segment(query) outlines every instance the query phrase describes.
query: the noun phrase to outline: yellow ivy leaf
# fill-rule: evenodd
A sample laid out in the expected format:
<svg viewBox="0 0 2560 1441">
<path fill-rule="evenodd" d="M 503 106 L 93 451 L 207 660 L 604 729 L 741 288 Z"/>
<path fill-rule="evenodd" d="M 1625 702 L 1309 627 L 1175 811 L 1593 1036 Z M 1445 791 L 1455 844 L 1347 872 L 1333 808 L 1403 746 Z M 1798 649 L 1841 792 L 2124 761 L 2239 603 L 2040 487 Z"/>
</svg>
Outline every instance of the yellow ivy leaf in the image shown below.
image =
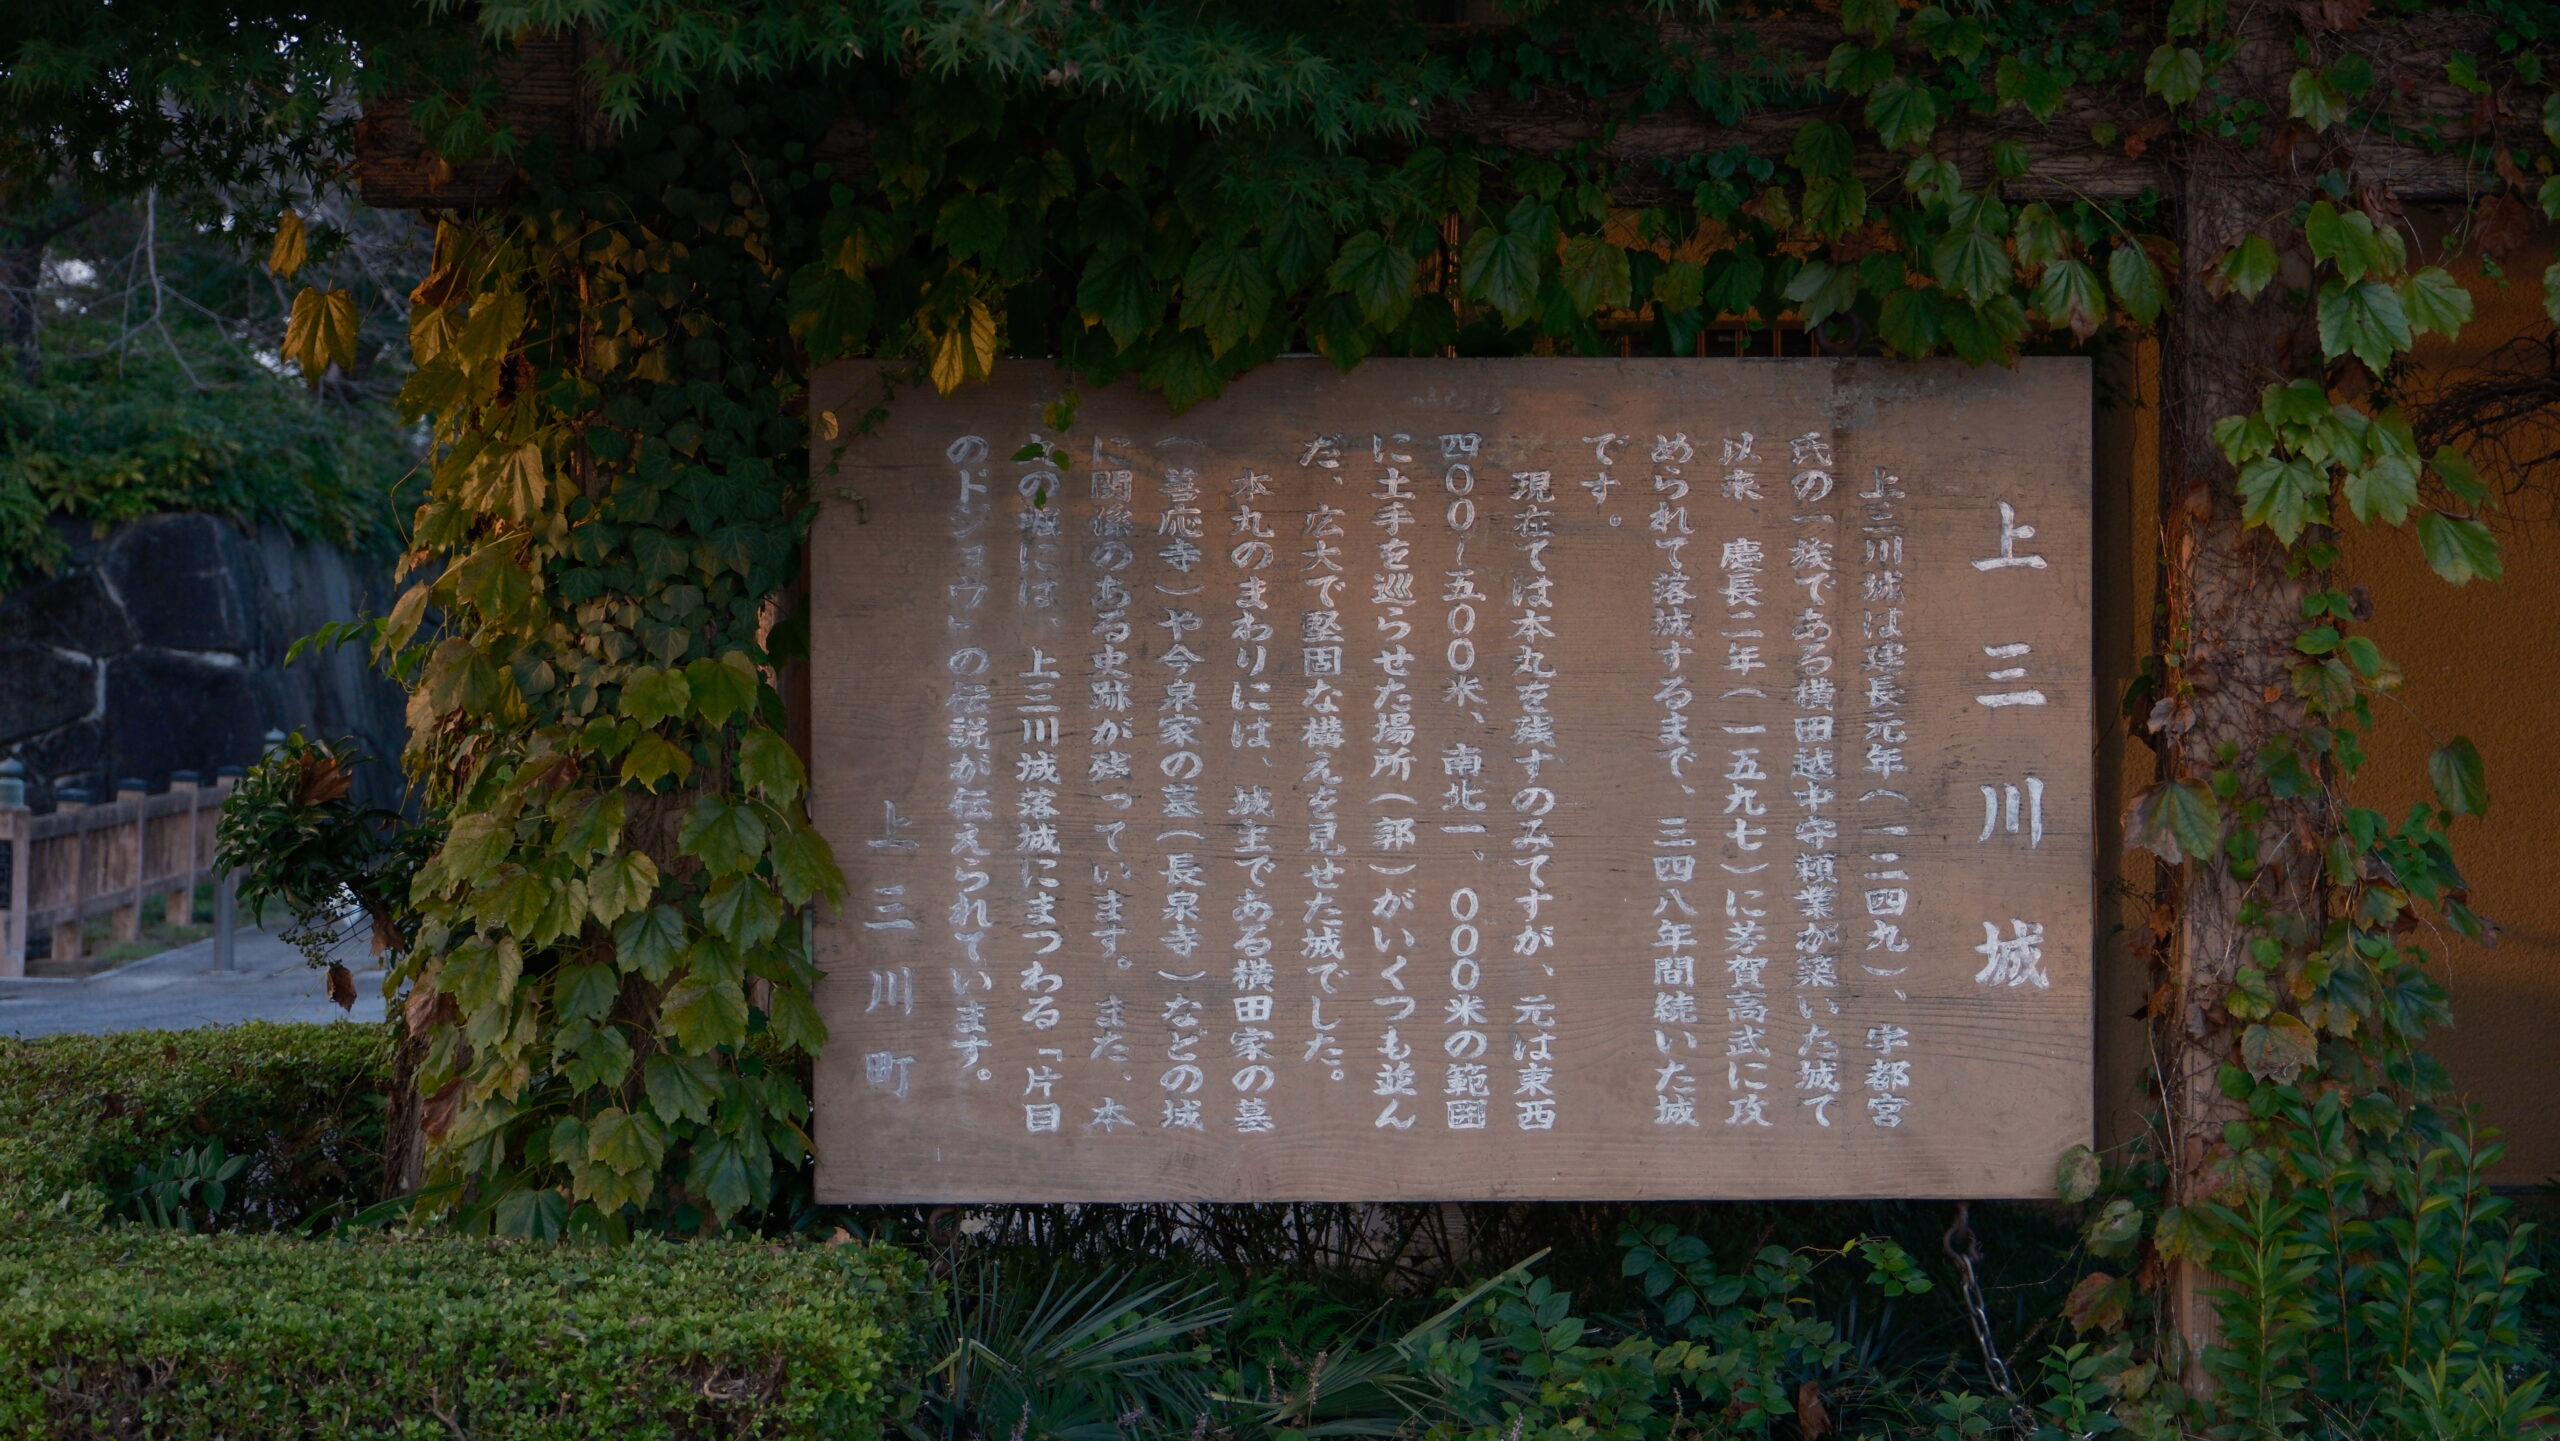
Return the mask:
<svg viewBox="0 0 2560 1441">
<path fill-rule="evenodd" d="M 351 369 L 357 352 L 360 317 L 354 295 L 344 290 L 305 288 L 296 294 L 288 323 L 282 354 L 302 370 L 307 380 L 315 385 L 331 365 Z"/>
<path fill-rule="evenodd" d="M 966 376 L 966 342 L 963 330 L 956 328 L 943 334 L 937 342 L 931 365 L 930 378 L 936 390 L 943 395 L 953 394 Z"/>
<path fill-rule="evenodd" d="M 267 263 L 268 269 L 280 278 L 289 279 L 301 268 L 307 257 L 307 241 L 305 223 L 295 210 L 288 208 L 280 219 Z"/>
</svg>

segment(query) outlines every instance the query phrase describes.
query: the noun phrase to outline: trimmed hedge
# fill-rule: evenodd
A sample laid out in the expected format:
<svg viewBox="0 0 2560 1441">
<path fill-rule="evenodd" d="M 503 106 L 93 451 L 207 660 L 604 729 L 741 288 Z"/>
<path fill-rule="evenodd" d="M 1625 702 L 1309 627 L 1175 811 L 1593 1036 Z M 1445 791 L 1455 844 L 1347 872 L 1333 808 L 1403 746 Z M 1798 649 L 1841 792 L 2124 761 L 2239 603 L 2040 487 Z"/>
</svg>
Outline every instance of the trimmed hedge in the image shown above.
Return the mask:
<svg viewBox="0 0 2560 1441">
<path fill-rule="evenodd" d="M 257 1023 L 189 1030 L 0 1039 L 0 1235 L 9 1234 L 24 1206 L 93 1186 L 110 1196 L 127 1188 L 135 1168 L 219 1138 L 230 1155 L 252 1158 L 225 1208 L 226 1224 L 271 1229 L 296 1225 L 316 1215 L 357 1210 L 382 1198 L 382 1139 L 391 1038 L 384 1025 Z"/>
<path fill-rule="evenodd" d="M 614 1250 L 430 1236 L 360 1241 L 314 1241 L 248 1234 L 199 1238 L 117 1228 L 57 1231 L 42 1241 L 0 1242 L 0 1437 L 510 1438 L 519 1441 L 646 1437 L 866 1438 L 877 1434 L 907 1355 L 922 1267 L 892 1247 L 641 1241 Z"/>
</svg>

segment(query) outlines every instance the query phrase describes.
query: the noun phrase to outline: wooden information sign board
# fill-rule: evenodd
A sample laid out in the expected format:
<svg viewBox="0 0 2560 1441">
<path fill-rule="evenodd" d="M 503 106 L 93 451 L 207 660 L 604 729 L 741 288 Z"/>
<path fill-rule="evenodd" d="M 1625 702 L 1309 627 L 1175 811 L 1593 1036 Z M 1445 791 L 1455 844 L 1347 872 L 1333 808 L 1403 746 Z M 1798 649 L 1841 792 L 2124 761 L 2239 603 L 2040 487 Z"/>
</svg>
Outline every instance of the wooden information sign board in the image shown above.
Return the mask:
<svg viewBox="0 0 2560 1441">
<path fill-rule="evenodd" d="M 815 813 L 851 884 L 817 934 L 828 1045 L 817 1075 L 818 1196 L 827 1202 L 2049 1195 L 2057 1154 L 2089 1136 L 2091 1011 L 2090 388 L 2084 361 L 2039 358 L 2006 370 L 1859 360 L 1514 360 L 1281 361 L 1183 416 L 1129 386 L 1084 394 L 1065 432 L 1043 423 L 1071 382 L 1028 362 L 947 399 L 908 390 L 876 434 L 820 444 L 811 667 Z M 878 397 L 876 372 L 849 364 L 820 372 L 814 406 L 844 429 Z"/>
</svg>

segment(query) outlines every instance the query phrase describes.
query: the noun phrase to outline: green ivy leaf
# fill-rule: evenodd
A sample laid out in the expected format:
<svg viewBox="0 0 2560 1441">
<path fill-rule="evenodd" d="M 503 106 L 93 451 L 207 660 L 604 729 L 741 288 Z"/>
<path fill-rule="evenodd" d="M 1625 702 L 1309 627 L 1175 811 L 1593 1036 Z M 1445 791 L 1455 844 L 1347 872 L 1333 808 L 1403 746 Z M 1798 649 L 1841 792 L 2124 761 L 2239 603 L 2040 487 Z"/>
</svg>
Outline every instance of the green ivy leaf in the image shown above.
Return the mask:
<svg viewBox="0 0 2560 1441">
<path fill-rule="evenodd" d="M 573 1024 L 559 1033 L 568 1055 L 561 1067 L 561 1076 L 573 1089 L 619 1088 L 629 1073 L 634 1053 L 628 1038 L 616 1027 L 596 1028 Z"/>
<path fill-rule="evenodd" d="M 626 1174 L 654 1169 L 664 1158 L 666 1143 L 664 1128 L 652 1117 L 635 1113 L 619 1106 L 610 1106 L 588 1119 L 588 1158 Z"/>
<path fill-rule="evenodd" d="M 1893 76 L 1894 58 L 1890 50 L 1845 42 L 1834 48 L 1825 66 L 1824 77 L 1826 83 L 1841 93 L 1854 96 L 1866 94 Z"/>
<path fill-rule="evenodd" d="M 732 874 L 712 884 L 703 901 L 703 919 L 712 930 L 745 951 L 766 943 L 778 932 L 782 917 L 782 904 L 760 879 Z"/>
<path fill-rule="evenodd" d="M 946 202 L 937 215 L 933 233 L 934 246 L 963 261 L 995 256 L 1005 241 L 1008 225 L 1004 203 L 993 193 L 968 193 Z"/>
<path fill-rule="evenodd" d="M 2078 338 L 2085 340 L 2098 329 L 2106 313 L 2106 303 L 2096 271 L 2084 262 L 2073 258 L 2048 265 L 2032 294 L 2036 308 L 2051 323 L 2069 327 Z"/>
<path fill-rule="evenodd" d="M 2369 279 L 2350 284 L 2339 279 L 2323 283 L 2317 305 L 2319 335 L 2325 357 L 2332 359 L 2352 353 L 2377 377 L 2386 371 L 2393 355 L 2412 344 L 2411 328 L 2397 292 L 2382 281 Z"/>
<path fill-rule="evenodd" d="M 1293 205 L 1284 209 L 1265 229 L 1260 251 L 1273 279 L 1285 290 L 1298 290 L 1320 274 L 1333 252 L 1333 233 L 1311 205 Z"/>
<path fill-rule="evenodd" d="M 2138 793 L 2128 807 L 2124 821 L 2124 833 L 2129 841 L 2173 864 L 2189 858 L 2210 858 L 2221 848 L 2223 822 L 2218 801 L 2208 789 L 2187 782 L 2175 781 L 2153 785 Z"/>
<path fill-rule="evenodd" d="M 1195 252 L 1184 276 L 1180 323 L 1206 335 L 1214 355 L 1224 355 L 1262 328 L 1279 294 L 1256 252 L 1240 247 L 1205 247 Z"/>
<path fill-rule="evenodd" d="M 2036 119 L 2048 119 L 2059 107 L 2066 91 L 2066 76 L 2062 70 L 2047 68 L 2015 53 L 2002 55 L 1995 72 L 1995 94 L 2001 108 L 2016 105 L 2024 106 Z"/>
<path fill-rule="evenodd" d="M 682 674 L 692 712 L 713 729 L 724 726 L 732 716 L 752 712 L 760 691 L 760 679 L 752 662 L 742 652 L 730 651 L 715 659 L 706 657 L 690 663 Z"/>
<path fill-rule="evenodd" d="M 680 781 L 689 777 L 694 766 L 691 756 L 655 732 L 643 732 L 633 741 L 623 757 L 618 776 L 623 783 L 652 789 L 662 780 L 672 775 Z"/>
<path fill-rule="evenodd" d="M 2219 271 L 2221 281 L 2246 299 L 2254 300 L 2275 278 L 2279 263 L 2278 253 L 2270 240 L 2261 235 L 2251 235 L 2234 247 L 2225 257 Z"/>
<path fill-rule="evenodd" d="M 2267 526 L 2289 547 L 2308 524 L 2326 524 L 2328 487 L 2325 475 L 2310 462 L 2298 456 L 2289 458 L 2266 457 L 2242 467 L 2239 482 L 2245 524 Z"/>
<path fill-rule="evenodd" d="M 1818 325 L 1829 316 L 1846 310 L 1854 304 L 1858 289 L 1858 273 L 1854 266 L 1833 266 L 1829 261 L 1808 261 L 1785 289 L 1784 297 L 1801 307 L 1805 326 Z"/>
<path fill-rule="evenodd" d="M 653 726 L 685 712 L 691 703 L 691 693 L 686 674 L 644 665 L 635 668 L 624 682 L 619 707 L 620 713 L 644 726 Z"/>
<path fill-rule="evenodd" d="M 2262 393 L 2262 414 L 2269 425 L 2277 427 L 2302 427 L 2317 424 L 2330 416 L 2330 404 L 2321 386 L 2315 381 L 2304 379 L 2269 386 Z"/>
<path fill-rule="evenodd" d="M 492 1227 L 498 1235 L 557 1243 L 567 1235 L 568 1201 L 557 1189 L 520 1187 L 505 1190 L 497 1199 L 491 1211 Z"/>
<path fill-rule="evenodd" d="M 1390 329 L 1402 321 L 1412 302 L 1416 264 L 1416 257 L 1393 246 L 1385 237 L 1372 231 L 1355 235 L 1345 243 L 1327 275 L 1333 290 L 1355 301 L 1363 318 L 1378 329 Z"/>
<path fill-rule="evenodd" d="M 2315 132 L 2325 130 L 2343 118 L 2346 110 L 2345 98 L 2324 72 L 2303 68 L 2293 72 L 2288 88 L 2291 116 L 2302 120 Z"/>
<path fill-rule="evenodd" d="M 2489 500 L 2489 490 L 2479 477 L 2476 470 L 2460 451 L 2450 446 L 2441 446 L 2429 459 L 2429 465 L 2444 485 L 2467 504 L 2476 508 L 2485 507 Z"/>
<path fill-rule="evenodd" d="M 2187 104 L 2201 93 L 2205 72 L 2203 57 L 2195 48 L 2163 43 L 2153 51 L 2145 67 L 2144 81 L 2147 92 L 2160 96 L 2171 107 Z"/>
<path fill-rule="evenodd" d="M 1874 45 L 1884 45 L 1893 32 L 1900 14 L 1894 0 L 1843 0 L 1840 9 L 1843 32 L 1852 36 L 1862 36 Z"/>
<path fill-rule="evenodd" d="M 2162 276 L 2146 250 L 2140 243 L 2128 241 L 2117 246 L 2108 259 L 2109 281 L 2117 300 L 2136 323 L 2148 326 L 2157 319 L 2165 302 Z"/>
<path fill-rule="evenodd" d="M 2421 546 L 2432 568 L 2446 581 L 2460 586 L 2474 579 L 2496 580 L 2504 574 L 2499 542 L 2489 530 L 2477 520 L 2457 517 L 2431 510 L 2420 514 L 2417 527 Z"/>
<path fill-rule="evenodd" d="M 738 1141 L 727 1133 L 712 1131 L 696 1138 L 686 1181 L 687 1187 L 710 1205 L 716 1218 L 725 1222 L 728 1217 L 751 1204 L 755 1196 L 754 1174 Z"/>
<path fill-rule="evenodd" d="M 2281 1013 L 2244 1029 L 2241 1042 L 2242 1062 L 2251 1075 L 2278 1084 L 2288 1084 L 2317 1061 L 2317 1035 L 2297 1016 Z"/>
<path fill-rule="evenodd" d="M 1135 345 L 1161 318 L 1164 304 L 1145 259 L 1134 254 L 1099 256 L 1088 263 L 1077 290 L 1077 306 L 1088 326 L 1100 325 L 1123 350 Z"/>
<path fill-rule="evenodd" d="M 1878 326 L 1881 337 L 1898 354 L 1915 358 L 1931 352 L 1944 338 L 1937 313 L 1940 302 L 1936 292 L 1903 288 L 1888 294 L 1880 308 Z"/>
<path fill-rule="evenodd" d="M 2036 272 L 2069 255 L 2069 240 L 2059 218 L 2048 204 L 2037 200 L 2020 208 L 2012 225 L 2012 235 L 2018 264 L 2030 273 Z"/>
<path fill-rule="evenodd" d="M 758 791 L 776 806 L 788 806 L 805 790 L 805 770 L 799 757 L 782 733 L 763 727 L 747 729 L 739 739 L 738 772 L 740 783 Z"/>
<path fill-rule="evenodd" d="M 2439 803 L 2444 809 L 2458 815 L 2486 816 L 2488 803 L 2483 759 L 2475 744 L 2466 737 L 2458 736 L 2429 755 L 2428 769 Z"/>
<path fill-rule="evenodd" d="M 2214 423 L 2213 434 L 2217 448 L 2236 468 L 2253 459 L 2270 454 L 2278 443 L 2274 427 L 2260 415 L 2228 416 Z"/>
<path fill-rule="evenodd" d="M 1597 236 L 1574 236 L 1565 242 L 1561 256 L 1560 279 L 1576 307 L 1585 314 L 1605 308 L 1624 308 L 1631 302 L 1631 284 L 1627 251 Z"/>
<path fill-rule="evenodd" d="M 2101 1181 L 2100 1163 L 2094 1152 L 2087 1145 L 2073 1145 L 2064 1151 L 2056 1164 L 2056 1197 L 2066 1205 L 2079 1205 L 2094 1195 Z"/>
<path fill-rule="evenodd" d="M 438 983 L 466 1013 L 486 1014 L 500 1011 L 512 997 L 522 970 L 521 951 L 513 937 L 501 937 L 495 940 L 477 939 L 455 947 L 447 956 Z"/>
<path fill-rule="evenodd" d="M 1917 148 L 1926 143 L 1939 121 L 1940 108 L 1932 90 L 1902 76 L 1879 85 L 1869 96 L 1865 109 L 1865 120 L 1889 149 Z"/>
<path fill-rule="evenodd" d="M 2396 233 L 2379 231 L 2369 216 L 2358 210 L 2341 211 L 2324 199 L 2313 204 L 2304 221 L 2304 232 L 2315 262 L 2334 264 L 2341 279 L 2352 285 L 2371 273 L 2396 271 L 2402 251 Z"/>
<path fill-rule="evenodd" d="M 742 989 L 736 980 L 688 974 L 678 978 L 667 990 L 661 1004 L 661 1023 L 684 1051 L 700 1054 L 724 1045 L 735 1045 L 746 1040 L 747 1010 Z"/>
<path fill-rule="evenodd" d="M 716 795 L 703 795 L 691 809 L 679 829 L 679 846 L 682 853 L 699 859 L 713 876 L 742 873 L 754 867 L 766 847 L 766 827 L 750 805 L 732 804 Z"/>
<path fill-rule="evenodd" d="M 708 1056 L 679 1056 L 663 1053 L 652 1056 L 644 1067 L 644 1087 L 651 1106 L 661 1121 L 670 1125 L 680 1122 L 706 1123 L 711 1120 L 723 1089 L 724 1076 L 715 1059 Z"/>
<path fill-rule="evenodd" d="M 775 836 L 771 848 L 777 886 L 792 906 L 806 905 L 813 896 L 823 895 L 832 900 L 841 893 L 842 880 L 827 841 L 811 826 L 797 825 Z"/>
<path fill-rule="evenodd" d="M 2014 296 L 2002 293 L 1978 305 L 1958 303 L 1948 306 L 1940 318 L 1950 343 L 1958 356 L 1969 364 L 1980 365 L 2013 359 L 2027 325 L 2024 311 Z"/>
<path fill-rule="evenodd" d="M 826 1038 L 826 1031 L 812 998 L 805 992 L 793 987 L 776 985 L 770 995 L 769 1031 L 782 1044 L 816 1055 Z"/>
<path fill-rule="evenodd" d="M 1855 153 L 1852 138 L 1845 127 L 1829 120 L 1813 120 L 1799 128 L 1786 157 L 1786 162 L 1808 177 L 1845 177 L 1851 172 Z"/>
<path fill-rule="evenodd" d="M 610 1009 L 619 994 L 619 977 L 613 966 L 598 963 L 574 962 L 563 966 L 554 976 L 552 990 L 554 1012 L 563 1023 L 589 1022 L 601 1019 Z"/>
<path fill-rule="evenodd" d="M 1824 178 L 1809 180 L 1805 186 L 1802 220 L 1805 229 L 1819 236 L 1837 236 L 1859 225 L 1866 218 L 1868 194 L 1865 185 L 1856 178 Z"/>
<path fill-rule="evenodd" d="M 2414 460 L 2396 455 L 2383 455 L 2364 467 L 2348 470 L 2342 487 L 2351 513 L 2360 522 L 2369 524 L 2378 518 L 2391 525 L 2405 524 L 2409 510 L 2418 498 L 2419 472 Z"/>
<path fill-rule="evenodd" d="M 611 925 L 622 916 L 644 908 L 655 894 L 660 875 L 654 861 L 645 854 L 634 851 L 615 856 L 590 872 L 586 888 L 589 908 L 598 924 Z"/>
<path fill-rule="evenodd" d="M 1462 256 L 1461 281 L 1465 295 L 1492 304 L 1501 314 L 1506 326 L 1516 327 L 1525 321 L 1536 299 L 1540 277 L 1540 254 L 1525 235 L 1512 231 L 1487 228 L 1470 237 Z"/>
<path fill-rule="evenodd" d="M 672 907 L 662 905 L 626 917 L 615 930 L 616 960 L 622 970 L 640 974 L 655 984 L 663 981 L 686 946 L 686 928 L 681 914 Z"/>
<path fill-rule="evenodd" d="M 2013 275 L 2010 259 L 1995 237 L 1979 229 L 1966 229 L 1942 236 L 1931 248 L 1931 266 L 1934 276 L 1953 293 L 1977 304 L 2005 291 Z"/>
<path fill-rule="evenodd" d="M 1683 312 L 1696 309 L 1703 304 L 1705 296 L 1705 270 L 1698 262 L 1675 260 L 1663 268 L 1655 277 L 1652 287 L 1652 300 L 1666 312 Z"/>
<path fill-rule="evenodd" d="M 2434 333 L 2452 338 L 2473 318 L 2473 299 L 2465 288 L 2441 267 L 2426 267 L 2412 273 L 2400 283 L 2399 296 L 2413 334 Z"/>
<path fill-rule="evenodd" d="M 2128 1253 L 2141 1236 L 2144 1224 L 2144 1214 L 2130 1199 L 2119 1198 L 2109 1202 L 2087 1226 L 2083 1236 L 2090 1250 L 2099 1256 L 2116 1257 Z"/>
</svg>

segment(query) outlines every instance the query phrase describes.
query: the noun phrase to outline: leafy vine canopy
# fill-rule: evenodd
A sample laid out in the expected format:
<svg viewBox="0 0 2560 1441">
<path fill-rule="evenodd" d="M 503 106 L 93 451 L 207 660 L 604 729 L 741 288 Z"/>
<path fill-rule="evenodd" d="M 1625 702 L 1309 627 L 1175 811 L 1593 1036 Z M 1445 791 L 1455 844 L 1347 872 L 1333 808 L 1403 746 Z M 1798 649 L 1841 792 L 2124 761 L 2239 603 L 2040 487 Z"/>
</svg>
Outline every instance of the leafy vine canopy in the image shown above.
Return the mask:
<svg viewBox="0 0 2560 1441">
<path fill-rule="evenodd" d="M 2487 490 L 2458 455 L 2419 447 L 2387 384 L 2423 336 L 2458 331 L 2472 308 L 2446 253 L 2504 254 L 2560 203 L 2547 5 L 1960 3 L 1735 7 L 1572 0 L 1483 12 L 1293 0 L 1191 5 L 484 0 L 477 4 L 30 1 L 0 15 L 0 168 L 13 195 L 139 187 L 187 174 L 272 187 L 278 210 L 343 181 L 360 128 L 397 114 L 447 170 L 494 158 L 519 178 L 502 204 L 447 208 L 412 310 L 408 409 L 433 431 L 432 473 L 408 539 L 414 583 L 383 628 L 383 656 L 413 687 L 411 766 L 445 835 L 417 875 L 402 962 L 441 1194 L 505 1230 L 712 1224 L 773 1207 L 806 1152 L 806 1101 L 783 1058 L 820 1044 L 799 910 L 840 882 L 800 803 L 805 784 L 770 670 L 806 633 L 774 604 L 790 587 L 808 503 L 807 367 L 846 354 L 902 357 L 947 391 L 1011 356 L 1057 355 L 1093 384 L 1128 376 L 1187 406 L 1277 354 L 1690 353 L 1710 327 L 1790 323 L 1836 344 L 1984 362 L 2151 329 L 2172 313 L 2277 316 L 2277 344 L 2237 360 L 2249 403 L 2212 426 L 2237 524 L 2268 531 L 2316 576 L 2328 524 L 2408 525 L 2449 580 L 2496 574 Z M 2134 816 L 2138 837 L 2169 858 L 2249 868 L 2266 807 L 2355 749 L 2331 740 L 2318 756 L 2175 768 Z M 2324 738 L 2354 726 L 2388 666 L 2347 634 L 2349 601 L 2321 582 L 2279 643 Z M 2239 1084 L 2290 1082 L 2367 1009 L 2280 1000 L 2225 1011 L 2254 1027 Z M 2440 825 L 2480 802 L 2476 755 L 2453 757 L 2445 807 L 2402 828 L 2356 821 L 2355 848 L 2430 866 L 2411 895 L 2454 895 Z M 2179 189 L 2203 157 L 2282 196 L 2206 246 L 2178 226 Z M 574 54 L 577 100 L 565 125 L 526 115 L 504 78 L 539 42 Z M 318 290 L 298 302 L 289 351 L 315 377 L 343 357 L 342 303 Z M 2395 902 L 2357 921 L 2342 988 L 2398 955 Z M 2450 235 L 2418 241 L 2404 207 L 2458 204 Z M 271 255 L 288 272 L 303 240 L 288 220 Z M 830 442 L 865 422 L 822 416 Z"/>
</svg>

